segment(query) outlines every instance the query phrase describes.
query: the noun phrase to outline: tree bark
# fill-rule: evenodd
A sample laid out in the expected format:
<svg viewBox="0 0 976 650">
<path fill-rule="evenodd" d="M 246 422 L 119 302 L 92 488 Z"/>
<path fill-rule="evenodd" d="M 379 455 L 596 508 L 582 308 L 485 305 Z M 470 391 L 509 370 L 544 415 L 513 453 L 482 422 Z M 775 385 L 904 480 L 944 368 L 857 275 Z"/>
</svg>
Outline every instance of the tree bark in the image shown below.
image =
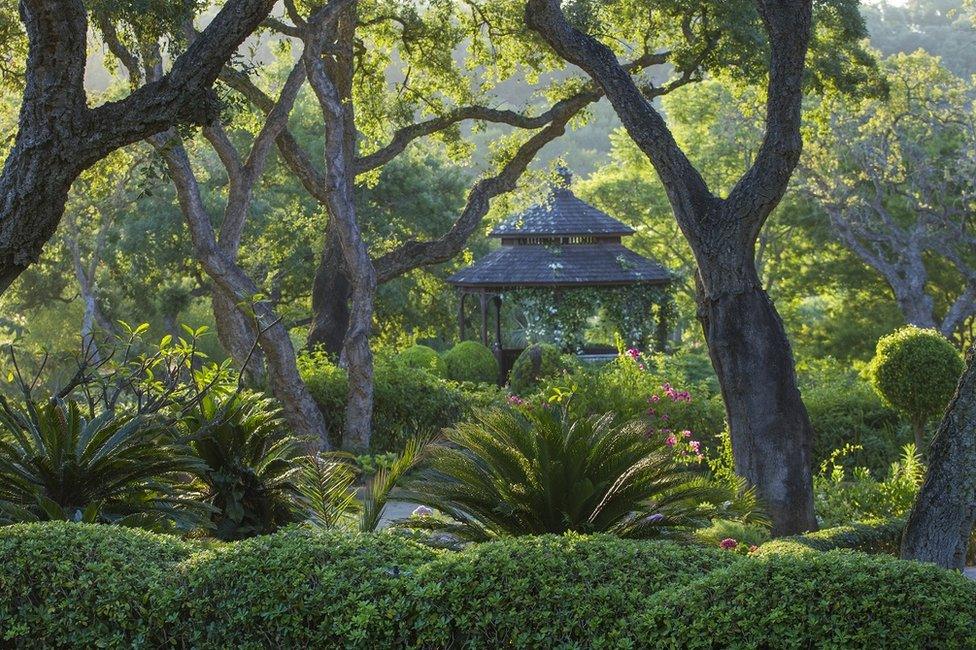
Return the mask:
<svg viewBox="0 0 976 650">
<path fill-rule="evenodd" d="M 752 288 L 736 293 L 711 297 L 701 286 L 698 293 L 699 314 L 713 366 L 718 377 L 729 425 L 736 472 L 757 487 L 773 525 L 772 534 L 776 536 L 815 528 L 815 519 L 812 489 L 811 450 L 813 431 L 796 384 L 793 359 L 783 324 L 771 301 L 757 280 Z"/>
<path fill-rule="evenodd" d="M 21 0 L 20 13 L 30 42 L 24 91 L 15 142 L 0 175 L 0 293 L 7 288 L 25 268 L 35 261 L 59 224 L 71 184 L 82 171 L 116 149 L 185 121 L 203 124 L 213 118 L 217 107 L 211 88 L 224 63 L 273 8 L 274 0 L 229 0 L 191 47 L 174 62 L 171 72 L 155 82 L 139 88 L 124 99 L 89 109 L 83 83 L 87 51 L 88 19 L 82 0 Z"/>
<path fill-rule="evenodd" d="M 902 543 L 901 558 L 934 563 L 950 569 L 962 569 L 965 565 L 967 549 L 976 519 L 976 345 L 969 350 L 966 369 L 938 429 L 929 452 L 929 468 L 924 482 L 910 514 Z"/>
<path fill-rule="evenodd" d="M 312 293 L 312 321 L 307 340 L 308 349 L 322 349 L 336 358 L 340 355 L 349 325 L 349 303 L 351 296 L 351 286 L 344 268 L 342 254 L 337 234 L 331 226 L 327 231 L 321 257 L 313 280 Z"/>
<path fill-rule="evenodd" d="M 559 0 L 527 0 L 525 20 L 562 58 L 584 69 L 602 89 L 632 139 L 650 160 L 663 184 L 679 225 L 697 260 L 699 314 L 725 402 L 737 470 L 754 486 L 771 514 L 773 535 L 788 535 L 816 529 L 810 463 L 812 429 L 798 391 L 792 354 L 781 320 L 758 279 L 755 262 L 755 243 L 765 221 L 782 197 L 801 153 L 800 123 L 804 61 L 812 28 L 811 0 L 756 0 L 771 51 L 766 113 L 766 133 L 754 162 L 724 200 L 713 195 L 702 177 L 678 145 L 663 120 L 607 45 L 573 27 L 563 15 Z"/>
<path fill-rule="evenodd" d="M 211 293 L 211 303 L 214 316 L 217 336 L 220 343 L 238 366 L 243 369 L 248 382 L 253 387 L 263 387 L 267 379 L 264 354 L 261 348 L 255 346 L 257 334 L 253 321 L 247 317 L 222 288 L 216 286 Z"/>
<path fill-rule="evenodd" d="M 354 6 L 343 13 L 333 36 L 338 36 L 335 58 L 326 63 L 321 55 L 331 31 L 327 25 L 315 26 L 321 20 L 320 13 L 309 19 L 309 35 L 303 56 L 309 81 L 320 106 L 325 125 L 325 140 L 326 186 L 329 190 L 325 197 L 325 206 L 340 249 L 351 287 L 349 319 L 339 363 L 347 369 L 349 389 L 343 438 L 344 446 L 353 450 L 365 450 L 369 448 L 373 400 L 373 358 L 369 343 L 376 286 L 376 273 L 357 220 L 353 190 L 355 149 L 355 131 L 351 101 L 343 101 L 343 97 L 351 97 L 353 35 L 357 19 Z"/>
</svg>

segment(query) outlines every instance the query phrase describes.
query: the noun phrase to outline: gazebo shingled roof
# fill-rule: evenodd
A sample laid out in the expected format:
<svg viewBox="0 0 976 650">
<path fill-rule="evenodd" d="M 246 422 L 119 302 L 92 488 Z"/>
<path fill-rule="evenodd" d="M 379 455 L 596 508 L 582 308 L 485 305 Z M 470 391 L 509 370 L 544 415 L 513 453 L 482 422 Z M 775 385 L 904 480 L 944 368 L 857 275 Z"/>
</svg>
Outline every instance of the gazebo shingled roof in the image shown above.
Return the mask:
<svg viewBox="0 0 976 650">
<path fill-rule="evenodd" d="M 489 235 L 496 237 L 521 236 L 594 235 L 610 235 L 625 236 L 634 234 L 635 230 L 600 210 L 576 197 L 568 187 L 555 186 L 545 201 L 507 219 L 496 227 Z"/>
<path fill-rule="evenodd" d="M 628 249 L 621 242 L 622 237 L 632 235 L 635 230 L 576 197 L 569 188 L 570 176 L 563 171 L 564 185 L 554 185 L 545 201 L 507 219 L 490 232 L 490 236 L 501 239 L 501 246 L 473 264 L 454 273 L 446 281 L 462 290 L 541 286 L 588 286 L 642 284 L 665 284 L 671 282 L 672 276 L 663 266 Z"/>
</svg>

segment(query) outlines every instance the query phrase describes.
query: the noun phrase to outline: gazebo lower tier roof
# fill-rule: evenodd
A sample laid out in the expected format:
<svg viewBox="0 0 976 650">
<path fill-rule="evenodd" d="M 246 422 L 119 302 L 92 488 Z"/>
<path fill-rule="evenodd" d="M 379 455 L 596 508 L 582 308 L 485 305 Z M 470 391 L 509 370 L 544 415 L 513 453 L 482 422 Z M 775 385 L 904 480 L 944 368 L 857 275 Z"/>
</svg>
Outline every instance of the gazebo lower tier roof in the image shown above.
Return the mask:
<svg viewBox="0 0 976 650">
<path fill-rule="evenodd" d="M 618 243 L 576 244 L 556 246 L 532 245 L 502 246 L 472 265 L 457 272 L 448 278 L 448 282 L 460 288 L 488 288 L 550 286 L 568 287 L 573 286 L 648 284 L 666 284 L 672 280 L 670 273 L 662 265 L 641 256 Z"/>
</svg>

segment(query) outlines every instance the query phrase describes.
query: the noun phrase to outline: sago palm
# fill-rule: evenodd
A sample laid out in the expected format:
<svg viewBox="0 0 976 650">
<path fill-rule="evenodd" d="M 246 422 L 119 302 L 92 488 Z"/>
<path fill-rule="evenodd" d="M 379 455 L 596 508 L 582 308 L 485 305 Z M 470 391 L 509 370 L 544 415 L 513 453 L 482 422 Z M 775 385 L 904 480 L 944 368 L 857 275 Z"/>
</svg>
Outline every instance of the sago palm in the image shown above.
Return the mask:
<svg viewBox="0 0 976 650">
<path fill-rule="evenodd" d="M 171 430 L 152 416 L 116 414 L 106 411 L 91 419 L 84 417 L 77 403 L 55 399 L 43 404 L 28 401 L 21 407 L 0 398 L 0 521 L 6 522 L 54 519 L 110 522 L 160 529 L 177 525 L 188 530 L 206 521 L 206 509 L 182 488 L 188 477 L 202 466 L 186 446 L 176 441 Z"/>
<path fill-rule="evenodd" d="M 411 500 L 439 510 L 457 523 L 443 525 L 432 519 L 427 523 L 469 539 L 483 539 L 495 536 L 577 532 L 607 532 L 634 539 L 683 535 L 719 516 L 729 519 L 756 517 L 754 493 L 718 482 L 681 461 L 659 435 L 647 436 L 646 425 L 636 422 L 617 425 L 611 415 L 575 419 L 565 410 L 540 407 L 527 410 L 496 409 L 446 432 L 446 441 L 427 450 L 428 461 L 406 486 Z"/>
<path fill-rule="evenodd" d="M 204 499 L 214 510 L 212 521 L 215 535 L 220 539 L 231 540 L 272 532 L 280 526 L 296 520 L 293 502 L 297 493 L 294 479 L 299 469 L 297 460 L 304 450 L 303 443 L 290 434 L 272 401 L 251 393 L 226 395 L 211 390 L 184 420 L 191 447 L 206 466 L 200 477 Z"/>
</svg>

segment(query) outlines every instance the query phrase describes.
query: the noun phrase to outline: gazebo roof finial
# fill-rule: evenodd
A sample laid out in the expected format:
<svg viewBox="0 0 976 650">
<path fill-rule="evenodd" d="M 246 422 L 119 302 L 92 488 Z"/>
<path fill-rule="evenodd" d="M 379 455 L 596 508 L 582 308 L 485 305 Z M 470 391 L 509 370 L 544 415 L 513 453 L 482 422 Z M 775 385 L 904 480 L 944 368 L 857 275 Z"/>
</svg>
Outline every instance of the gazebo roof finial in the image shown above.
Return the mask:
<svg viewBox="0 0 976 650">
<path fill-rule="evenodd" d="M 562 181 L 562 185 L 567 188 L 571 187 L 573 179 L 573 174 L 571 170 L 564 164 L 559 164 L 556 170 L 558 174 Z"/>
</svg>

